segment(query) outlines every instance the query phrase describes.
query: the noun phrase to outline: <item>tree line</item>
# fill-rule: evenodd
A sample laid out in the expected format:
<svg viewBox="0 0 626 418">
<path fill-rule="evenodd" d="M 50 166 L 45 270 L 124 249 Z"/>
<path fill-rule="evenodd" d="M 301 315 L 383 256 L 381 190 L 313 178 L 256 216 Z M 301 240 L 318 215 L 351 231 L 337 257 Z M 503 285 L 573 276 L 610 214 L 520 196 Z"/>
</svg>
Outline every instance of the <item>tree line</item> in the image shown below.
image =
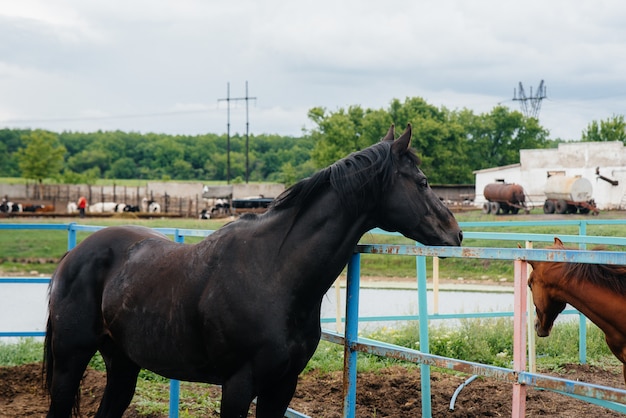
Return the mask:
<svg viewBox="0 0 626 418">
<path fill-rule="evenodd" d="M 379 141 L 393 123 L 399 132 L 410 122 L 413 127 L 413 146 L 421 157 L 423 169 L 433 184 L 468 184 L 474 181 L 473 170 L 519 163 L 519 150 L 556 147 L 561 138 L 550 139 L 548 131 L 534 118 L 529 118 L 504 106 L 496 106 L 489 113 L 477 114 L 468 109 L 456 110 L 433 106 L 420 97 L 402 100 L 394 99 L 386 109 L 365 109 L 357 105 L 332 111 L 319 107 L 309 109 L 308 116 L 315 126 L 298 137 L 274 135 L 250 135 L 248 155 L 249 180 L 290 184 L 347 155 Z M 226 135 L 208 134 L 190 136 L 113 131 L 55 133 L 50 131 L 23 129 L 1 129 L 0 134 L 0 177 L 23 177 L 41 182 L 46 178 L 61 183 L 93 183 L 98 179 L 193 180 L 207 181 L 225 181 L 228 176 Z M 617 140 L 626 142 L 624 117 L 618 115 L 601 122 L 592 121 L 580 139 L 595 141 Z M 230 137 L 230 179 L 234 182 L 244 181 L 246 173 L 246 137 L 236 134 Z"/>
</svg>

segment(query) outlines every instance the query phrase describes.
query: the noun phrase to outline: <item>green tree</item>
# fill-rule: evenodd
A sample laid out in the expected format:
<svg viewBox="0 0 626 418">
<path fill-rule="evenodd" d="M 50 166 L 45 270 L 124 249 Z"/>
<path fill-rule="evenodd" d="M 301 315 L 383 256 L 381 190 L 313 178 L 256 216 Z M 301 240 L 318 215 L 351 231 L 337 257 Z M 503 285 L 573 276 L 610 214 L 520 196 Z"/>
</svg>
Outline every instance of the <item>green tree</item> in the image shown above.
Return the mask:
<svg viewBox="0 0 626 418">
<path fill-rule="evenodd" d="M 588 125 L 586 130 L 582 134 L 581 140 L 584 141 L 603 142 L 608 141 L 619 141 L 626 144 L 626 123 L 623 115 L 613 115 L 612 117 L 599 122 L 594 120 Z"/>
<path fill-rule="evenodd" d="M 423 98 L 408 98 L 402 103 L 395 98 L 391 103 L 389 109 L 389 113 L 395 124 L 397 132 L 411 122 L 413 131 L 412 145 L 416 150 L 422 161 L 421 167 L 432 183 L 442 184 L 447 183 L 471 183 L 473 179 L 472 170 L 466 150 L 467 146 L 464 127 L 454 119 L 453 113 L 442 107 L 441 109 L 429 104 Z"/>
<path fill-rule="evenodd" d="M 40 130 L 37 130 L 23 136 L 22 141 L 25 147 L 18 149 L 16 155 L 21 172 L 23 177 L 36 180 L 41 187 L 44 179 L 59 175 L 64 163 L 64 156 L 66 149 L 61 145 L 57 136 L 53 133 Z"/>
<path fill-rule="evenodd" d="M 68 168 L 75 172 L 80 173 L 97 167 L 100 173 L 105 173 L 110 167 L 110 155 L 104 150 L 90 147 L 73 155 L 67 159 L 67 164 Z"/>
<path fill-rule="evenodd" d="M 17 159 L 12 156 L 22 145 L 21 137 L 30 131 L 2 129 L 0 132 L 0 176 L 7 177 L 19 177 L 20 174 Z"/>
<path fill-rule="evenodd" d="M 328 165 L 352 152 L 375 143 L 386 133 L 392 123 L 396 124 L 396 131 L 401 132 L 409 122 L 413 127 L 412 146 L 417 149 L 422 161 L 422 167 L 433 183 L 463 183 L 472 181 L 472 170 L 465 150 L 464 129 L 460 124 L 450 120 L 450 113 L 445 109 L 439 109 L 427 103 L 422 98 L 407 98 L 404 103 L 396 99 L 392 101 L 388 110 L 364 110 L 359 107 L 351 107 L 346 111 L 342 109 L 334 113 L 327 114 L 324 108 L 314 108 L 309 111 L 309 117 L 318 127 L 310 132 L 316 144 L 311 154 L 315 166 L 319 168 Z"/>
<path fill-rule="evenodd" d="M 106 174 L 108 178 L 117 179 L 132 179 L 137 177 L 138 173 L 136 165 L 134 160 L 128 157 L 124 157 L 112 162 L 110 170 Z"/>
<path fill-rule="evenodd" d="M 169 172 L 171 178 L 179 180 L 184 180 L 193 178 L 193 169 L 192 165 L 188 162 L 182 159 L 177 159 L 171 164 L 171 168 Z"/>
<path fill-rule="evenodd" d="M 353 152 L 360 150 L 369 144 L 365 143 L 362 137 L 362 125 L 364 112 L 360 106 L 351 106 L 348 110 L 340 109 L 336 112 L 327 115 L 325 109 L 321 108 L 314 108 L 309 111 L 308 116 L 313 122 L 317 124 L 317 128 L 312 130 L 311 135 L 315 142 L 315 146 L 311 154 L 311 157 L 316 167 L 321 168 L 327 166 Z"/>
<path fill-rule="evenodd" d="M 519 162 L 519 149 L 547 148 L 551 146 L 547 138 L 548 132 L 539 125 L 537 119 L 524 117 L 519 111 L 512 111 L 504 106 L 497 106 L 490 113 L 476 116 L 470 111 L 465 110 L 456 117 L 460 124 L 464 126 L 470 160 L 474 169 L 480 169 L 507 165 Z"/>
</svg>

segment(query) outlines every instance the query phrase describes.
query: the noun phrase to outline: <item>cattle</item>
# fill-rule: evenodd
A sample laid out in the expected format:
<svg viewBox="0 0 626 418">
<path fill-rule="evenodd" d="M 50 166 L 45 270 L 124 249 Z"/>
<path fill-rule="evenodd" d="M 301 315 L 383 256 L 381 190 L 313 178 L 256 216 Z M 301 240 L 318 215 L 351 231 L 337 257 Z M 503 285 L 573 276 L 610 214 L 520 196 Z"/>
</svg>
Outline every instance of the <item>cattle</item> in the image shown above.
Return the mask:
<svg viewBox="0 0 626 418">
<path fill-rule="evenodd" d="M 23 211 L 26 212 L 32 213 L 35 212 L 42 211 L 44 207 L 44 205 L 36 204 L 29 204 L 23 206 Z"/>
<path fill-rule="evenodd" d="M 11 202 L 12 201 L 3 200 L 1 204 L 0 205 L 0 212 L 7 213 L 11 213 L 22 212 L 23 208 L 22 204 Z"/>
<path fill-rule="evenodd" d="M 161 209 L 160 204 L 153 200 L 150 200 L 146 198 L 142 198 L 142 210 L 143 212 L 156 213 L 160 213 Z"/>
<path fill-rule="evenodd" d="M 78 213 L 78 207 L 76 203 L 74 202 L 69 202 L 67 205 L 67 213 L 72 214 Z"/>
<path fill-rule="evenodd" d="M 124 212 L 125 205 L 124 203 L 108 202 L 99 202 L 89 206 L 89 212 L 94 213 L 120 213 Z"/>
</svg>

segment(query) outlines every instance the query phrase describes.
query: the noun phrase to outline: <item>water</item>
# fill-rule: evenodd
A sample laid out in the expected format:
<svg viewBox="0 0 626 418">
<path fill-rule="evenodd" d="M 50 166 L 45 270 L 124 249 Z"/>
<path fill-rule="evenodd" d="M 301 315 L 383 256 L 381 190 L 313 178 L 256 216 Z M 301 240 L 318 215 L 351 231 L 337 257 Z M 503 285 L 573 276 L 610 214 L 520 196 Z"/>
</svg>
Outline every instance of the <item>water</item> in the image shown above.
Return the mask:
<svg viewBox="0 0 626 418">
<path fill-rule="evenodd" d="M 47 284 L 12 284 L 2 283 L 0 286 L 0 332 L 22 332 L 26 331 L 39 332 L 45 331 L 45 324 L 47 316 Z"/>
<path fill-rule="evenodd" d="M 0 332 L 45 331 L 45 323 L 47 316 L 47 284 L 0 284 Z M 417 290 L 379 289 L 364 288 L 360 290 L 359 303 L 359 317 L 418 315 Z M 472 292 L 462 291 L 439 291 L 439 313 L 444 314 L 485 312 L 513 312 L 513 293 Z M 335 318 L 337 310 L 336 291 L 332 286 L 323 300 L 321 314 L 322 318 Z M 360 322 L 359 330 L 371 330 L 384 326 L 394 326 L 397 322 Z M 428 291 L 427 296 L 429 314 L 434 313 L 434 296 L 432 291 Z M 340 315 L 345 317 L 345 287 L 340 292 Z M 452 324 L 454 320 L 432 321 L 435 324 Z M 335 324 L 323 324 L 325 328 L 334 329 Z"/>
<path fill-rule="evenodd" d="M 414 290 L 386 289 L 379 289 L 361 288 L 359 296 L 359 317 L 418 315 L 418 292 Z M 439 308 L 437 313 L 442 314 L 472 313 L 479 312 L 513 312 L 513 293 L 478 292 L 456 291 L 439 291 Z M 337 310 L 336 291 L 334 287 L 329 290 L 323 301 L 321 314 L 322 318 L 335 318 Z M 383 322 L 359 322 L 359 330 L 370 330 L 385 326 L 395 326 L 397 322 L 381 321 Z M 343 287 L 340 291 L 340 305 L 339 310 L 341 317 L 345 316 L 345 297 L 346 291 Z M 428 314 L 434 313 L 434 295 L 432 291 L 427 291 Z M 436 321 L 436 323 L 450 324 L 452 320 Z M 322 324 L 326 328 L 334 328 L 335 324 Z"/>
</svg>

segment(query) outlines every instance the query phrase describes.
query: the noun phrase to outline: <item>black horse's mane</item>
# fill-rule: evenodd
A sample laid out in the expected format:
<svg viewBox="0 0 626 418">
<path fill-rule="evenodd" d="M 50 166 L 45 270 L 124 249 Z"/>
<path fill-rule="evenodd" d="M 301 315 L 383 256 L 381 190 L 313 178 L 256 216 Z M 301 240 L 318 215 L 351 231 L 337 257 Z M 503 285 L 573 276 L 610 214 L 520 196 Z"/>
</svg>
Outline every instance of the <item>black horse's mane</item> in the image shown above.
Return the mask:
<svg viewBox="0 0 626 418">
<path fill-rule="evenodd" d="M 372 193 L 381 194 L 393 179 L 394 155 L 391 151 L 392 141 L 382 141 L 363 150 L 351 154 L 314 174 L 310 177 L 300 181 L 285 191 L 272 203 L 271 208 L 275 210 L 280 210 L 293 207 L 304 207 L 323 191 L 330 187 L 336 191 L 342 205 L 354 213 L 358 213 L 360 204 L 365 199 L 371 200 L 380 197 Z M 405 155 L 416 165 L 420 164 L 419 157 L 410 149 Z"/>
<path fill-rule="evenodd" d="M 564 263 L 564 277 L 570 280 L 583 280 L 595 285 L 603 287 L 617 293 L 626 294 L 626 266 L 622 265 L 595 264 L 581 263 Z"/>
</svg>

